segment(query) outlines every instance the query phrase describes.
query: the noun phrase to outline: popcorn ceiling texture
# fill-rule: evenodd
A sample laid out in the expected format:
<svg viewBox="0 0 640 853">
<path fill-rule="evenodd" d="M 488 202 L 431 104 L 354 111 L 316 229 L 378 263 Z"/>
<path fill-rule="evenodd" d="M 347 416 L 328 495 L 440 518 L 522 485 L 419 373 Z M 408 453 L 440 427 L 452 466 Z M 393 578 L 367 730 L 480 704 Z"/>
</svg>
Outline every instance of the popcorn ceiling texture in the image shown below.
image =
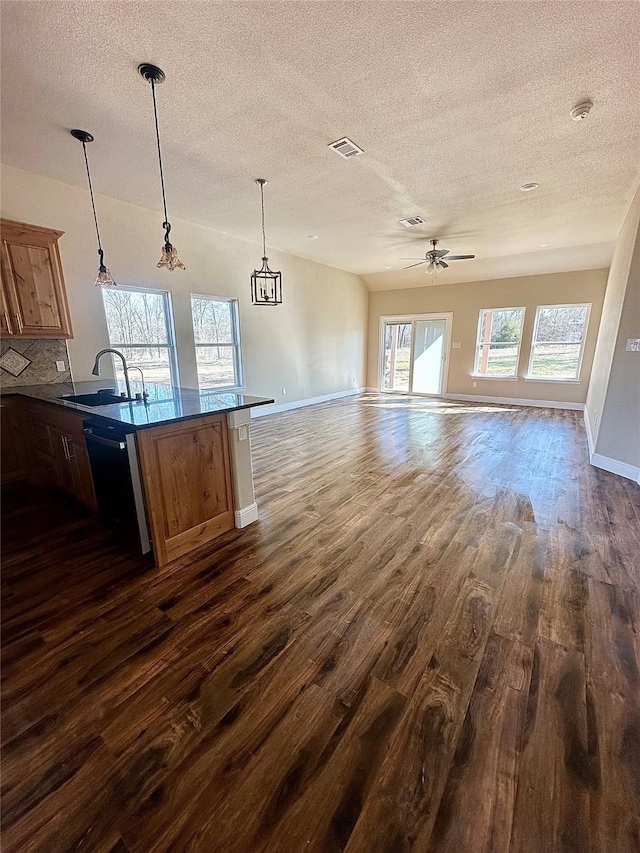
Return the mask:
<svg viewBox="0 0 640 853">
<path fill-rule="evenodd" d="M 70 382 L 69 359 L 66 340 L 38 340 L 22 338 L 3 338 L 0 343 L 0 355 L 10 348 L 22 354 L 33 362 L 17 378 L 7 371 L 0 368 L 0 384 L 4 387 L 12 387 L 37 384 Z M 67 369 L 63 372 L 57 372 L 55 360 L 63 360 Z"/>
<path fill-rule="evenodd" d="M 151 61 L 163 67 L 168 79 L 157 91 L 172 238 L 181 254 L 180 219 L 260 243 L 259 195 L 253 178 L 267 177 L 266 205 L 268 246 L 363 275 L 403 267 L 402 256 L 423 255 L 428 237 L 439 237 L 453 253 L 475 253 L 478 259 L 450 265 L 446 281 L 489 279 L 606 266 L 640 175 L 640 49 L 640 4 L 636 2 L 330 2 L 182 2 L 124 3 L 102 2 L 3 3 L 3 163 L 86 189 L 82 151 L 67 130 L 80 125 L 96 135 L 90 150 L 95 191 L 156 212 L 158 252 L 162 241 L 161 207 L 149 88 L 136 73 L 137 62 Z M 326 146 L 346 134 L 365 151 L 353 161 L 341 159 Z M 367 282 L 372 289 L 424 285 L 426 275 L 416 270 L 396 273 L 403 281 Z M 590 96 L 595 104 L 586 122 L 571 121 L 570 108 Z M 104 225 L 103 236 L 108 261 L 121 238 L 121 227 Z M 397 220 L 419 213 L 427 224 L 409 232 Z M 541 186 L 535 193 L 520 193 L 520 184 L 535 181 Z"/>
</svg>

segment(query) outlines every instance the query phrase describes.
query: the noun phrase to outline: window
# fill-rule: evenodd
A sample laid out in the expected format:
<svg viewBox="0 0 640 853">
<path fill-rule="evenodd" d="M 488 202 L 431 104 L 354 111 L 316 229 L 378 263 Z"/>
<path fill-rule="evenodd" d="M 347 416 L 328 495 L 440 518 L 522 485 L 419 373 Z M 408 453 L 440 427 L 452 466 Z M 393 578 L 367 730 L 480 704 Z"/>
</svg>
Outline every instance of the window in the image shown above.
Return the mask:
<svg viewBox="0 0 640 853">
<path fill-rule="evenodd" d="M 516 378 L 525 308 L 504 308 L 500 309 L 481 309 L 479 321 L 474 375 L 501 378 Z"/>
<path fill-rule="evenodd" d="M 201 390 L 213 388 L 234 388 L 242 386 L 242 373 L 237 300 L 214 297 L 192 295 L 191 299 L 198 379 L 198 385 Z"/>
<path fill-rule="evenodd" d="M 123 352 L 129 367 L 140 367 L 144 372 L 145 381 L 170 385 L 178 385 L 175 355 L 175 348 L 169 295 L 166 291 L 133 289 L 119 286 L 113 289 L 102 289 L 110 346 Z M 119 381 L 124 379 L 120 359 L 112 356 L 116 376 Z M 139 376 L 136 370 L 129 374 L 133 387 Z"/>
<path fill-rule="evenodd" d="M 577 380 L 579 375 L 590 308 L 590 304 L 570 304 L 572 305 L 537 306 L 529 370 L 529 378 L 564 380 Z"/>
</svg>

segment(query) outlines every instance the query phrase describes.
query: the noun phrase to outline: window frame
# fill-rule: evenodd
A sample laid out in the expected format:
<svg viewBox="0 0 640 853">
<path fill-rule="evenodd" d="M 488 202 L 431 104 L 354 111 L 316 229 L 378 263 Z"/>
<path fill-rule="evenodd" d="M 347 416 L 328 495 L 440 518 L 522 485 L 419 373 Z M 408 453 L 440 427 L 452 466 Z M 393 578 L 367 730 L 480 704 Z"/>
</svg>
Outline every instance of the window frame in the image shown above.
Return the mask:
<svg viewBox="0 0 640 853">
<path fill-rule="evenodd" d="M 519 375 L 518 371 L 519 367 L 524 328 L 526 312 L 526 306 L 510 306 L 505 307 L 481 308 L 479 311 L 473 367 L 471 376 L 475 378 L 494 380 L 517 380 Z M 499 312 L 503 311 L 522 311 L 522 319 L 518 344 L 514 374 L 495 374 L 481 373 L 477 371 L 477 366 L 479 359 L 479 354 L 481 346 L 490 346 L 491 344 L 500 346 L 512 344 L 514 342 L 501 342 L 481 341 L 482 326 L 483 314 L 491 312 Z"/>
<path fill-rule="evenodd" d="M 132 349 L 147 349 L 151 346 L 168 350 L 169 360 L 169 367 L 172 387 L 179 387 L 180 383 L 177 354 L 177 348 L 173 313 L 171 291 L 159 288 L 141 287 L 125 285 L 119 285 L 115 288 L 108 288 L 109 292 L 135 292 L 162 296 L 165 310 L 165 323 L 167 335 L 167 344 L 152 343 L 131 344 L 120 342 L 111 342 L 111 338 L 106 313 L 106 307 L 104 301 L 104 294 L 108 290 L 103 288 L 103 307 L 105 311 L 105 322 L 107 326 L 107 332 L 109 339 L 109 346 L 115 349 L 121 348 Z M 113 354 L 111 354 L 114 376 L 117 380 L 117 366 Z"/>
<path fill-rule="evenodd" d="M 192 328 L 194 335 L 194 350 L 196 365 L 196 376 L 200 393 L 213 393 L 244 390 L 244 379 L 242 359 L 242 351 L 239 308 L 239 300 L 234 297 L 226 297 L 209 294 L 191 293 L 189 303 L 190 307 Z M 234 343 L 196 343 L 195 338 L 195 333 L 192 302 L 194 298 L 220 302 L 229 302 L 231 307 L 231 321 Z M 234 374 L 237 380 L 235 384 L 220 386 L 212 386 L 208 388 L 200 388 L 198 373 L 198 347 L 231 348 L 234 352 Z"/>
<path fill-rule="evenodd" d="M 592 303 L 560 303 L 548 305 L 536 305 L 536 311 L 530 349 L 528 369 L 525 379 L 529 381 L 577 383 L 582 382 L 580 378 L 590 318 Z M 541 311 L 547 309 L 560 309 L 563 308 L 587 308 L 585 317 L 576 373 L 574 377 L 564 377 L 542 376 L 533 374 L 532 369 L 535 355 L 536 339 Z M 579 342 L 540 342 L 549 345 L 558 346 L 575 345 Z"/>
</svg>

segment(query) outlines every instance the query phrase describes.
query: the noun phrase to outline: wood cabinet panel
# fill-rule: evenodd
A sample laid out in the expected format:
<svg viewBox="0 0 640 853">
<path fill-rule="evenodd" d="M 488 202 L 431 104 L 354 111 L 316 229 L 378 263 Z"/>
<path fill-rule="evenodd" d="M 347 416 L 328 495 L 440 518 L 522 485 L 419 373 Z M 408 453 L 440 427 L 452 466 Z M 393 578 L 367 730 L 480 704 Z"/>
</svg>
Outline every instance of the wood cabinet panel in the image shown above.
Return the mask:
<svg viewBox="0 0 640 853">
<path fill-rule="evenodd" d="M 234 526 L 233 505 L 227 426 L 224 416 L 198 419 L 188 422 L 139 432 L 137 438 L 157 565 L 161 565 L 209 541 Z"/>
<path fill-rule="evenodd" d="M 48 404 L 30 400 L 26 407 L 35 463 L 33 473 L 35 477 L 49 481 L 66 491 L 90 509 L 97 509 L 90 462 L 82 429 L 85 416 L 79 413 L 64 410 Z"/>
<path fill-rule="evenodd" d="M 29 474 L 27 451 L 22 428 L 22 417 L 21 400 L 17 397 L 3 397 L 0 405 L 1 425 L 0 423 L 1 433 L 0 447 L 1 455 L 0 462 L 1 478 L 3 483 L 27 478 Z"/>
<path fill-rule="evenodd" d="M 2 238 L 1 251 L 3 290 L 3 311 L 2 334 L 36 338 L 51 338 L 72 337 L 72 331 L 60 258 L 57 241 L 63 232 L 1 219 Z"/>
</svg>

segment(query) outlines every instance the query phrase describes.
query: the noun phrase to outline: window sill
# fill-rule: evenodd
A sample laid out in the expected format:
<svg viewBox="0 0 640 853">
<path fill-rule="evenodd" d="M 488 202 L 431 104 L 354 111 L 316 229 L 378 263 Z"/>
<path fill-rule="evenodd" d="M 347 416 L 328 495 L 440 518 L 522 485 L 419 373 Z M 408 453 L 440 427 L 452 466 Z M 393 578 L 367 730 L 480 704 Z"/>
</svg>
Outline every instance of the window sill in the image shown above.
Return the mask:
<svg viewBox="0 0 640 853">
<path fill-rule="evenodd" d="M 525 376 L 523 381 L 530 382 L 556 383 L 571 384 L 580 384 L 582 380 L 576 379 L 572 379 L 557 377 L 558 378 L 548 377 L 542 378 L 544 377 Z"/>
<path fill-rule="evenodd" d="M 474 379 L 479 379 L 495 381 L 518 381 L 518 376 L 492 376 L 481 374 L 477 374 L 473 373 L 469 375 Z"/>
</svg>

